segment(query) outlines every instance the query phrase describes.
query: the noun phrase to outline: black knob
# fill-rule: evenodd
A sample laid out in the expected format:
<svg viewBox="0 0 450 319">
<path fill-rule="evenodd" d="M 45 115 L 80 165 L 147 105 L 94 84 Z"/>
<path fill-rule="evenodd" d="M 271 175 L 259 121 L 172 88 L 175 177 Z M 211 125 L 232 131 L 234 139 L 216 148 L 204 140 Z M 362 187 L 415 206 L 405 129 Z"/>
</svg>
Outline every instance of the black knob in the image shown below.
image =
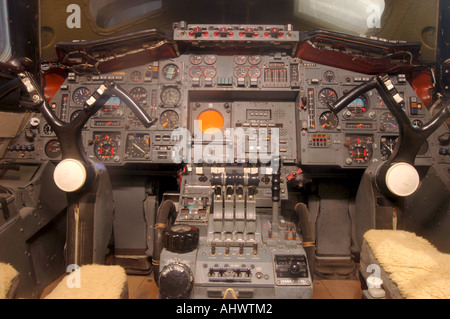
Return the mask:
<svg viewBox="0 0 450 319">
<path fill-rule="evenodd" d="M 198 243 L 199 239 L 199 232 L 198 228 L 192 226 L 186 225 L 181 225 L 173 225 L 169 227 L 164 230 L 163 239 L 164 248 L 171 252 L 178 253 L 186 253 L 192 251 L 197 248 Z"/>
<path fill-rule="evenodd" d="M 297 263 L 291 263 L 289 267 L 289 269 L 290 273 L 294 275 L 298 274 L 301 270 L 301 266 Z"/>
<path fill-rule="evenodd" d="M 172 263 L 165 266 L 160 273 L 159 280 L 159 290 L 160 294 L 164 297 L 173 299 L 180 298 L 186 298 L 192 289 L 193 285 L 193 275 L 191 270 L 189 266 L 185 264 L 181 263 Z"/>
<path fill-rule="evenodd" d="M 439 144 L 442 146 L 446 146 L 450 144 L 450 133 L 443 133 L 445 134 L 441 134 L 438 138 Z"/>
</svg>

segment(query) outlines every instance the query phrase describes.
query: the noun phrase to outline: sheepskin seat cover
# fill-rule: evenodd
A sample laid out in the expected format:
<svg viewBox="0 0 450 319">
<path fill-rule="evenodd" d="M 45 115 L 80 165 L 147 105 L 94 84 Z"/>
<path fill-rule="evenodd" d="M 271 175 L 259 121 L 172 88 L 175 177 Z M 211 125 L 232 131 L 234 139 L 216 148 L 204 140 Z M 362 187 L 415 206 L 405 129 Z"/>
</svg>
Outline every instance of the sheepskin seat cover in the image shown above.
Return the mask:
<svg viewBox="0 0 450 319">
<path fill-rule="evenodd" d="M 396 285 L 401 294 L 404 298 L 425 299 L 446 299 L 450 298 L 450 254 L 446 254 L 438 251 L 429 241 L 410 232 L 397 230 L 370 230 L 364 234 L 364 238 L 379 264 L 389 276 Z"/>
<path fill-rule="evenodd" d="M 126 271 L 121 266 L 98 265 L 92 265 L 84 265 L 79 268 L 79 279 L 75 279 L 74 273 L 67 275 L 45 299 L 119 299 L 128 298 L 128 289 Z"/>
<path fill-rule="evenodd" d="M 0 299 L 9 299 L 13 298 L 14 292 L 18 282 L 18 272 L 9 264 L 4 263 L 0 263 Z"/>
</svg>

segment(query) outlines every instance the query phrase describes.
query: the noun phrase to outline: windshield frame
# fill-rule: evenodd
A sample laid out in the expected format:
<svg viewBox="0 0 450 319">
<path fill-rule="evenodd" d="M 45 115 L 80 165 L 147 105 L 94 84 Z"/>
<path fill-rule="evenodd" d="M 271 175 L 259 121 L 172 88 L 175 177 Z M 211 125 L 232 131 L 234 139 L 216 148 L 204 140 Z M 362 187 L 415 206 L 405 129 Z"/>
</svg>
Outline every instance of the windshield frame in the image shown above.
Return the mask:
<svg viewBox="0 0 450 319">
<path fill-rule="evenodd" d="M 10 32 L 9 25 L 7 1 L 5 0 L 0 0 L 0 25 L 1 29 L 0 30 L 1 34 L 0 41 L 1 41 L 0 46 L 2 49 L 0 53 L 0 62 L 6 62 L 10 59 L 12 54 L 10 42 Z"/>
<path fill-rule="evenodd" d="M 84 0 L 83 5 L 83 10 L 88 20 L 90 26 L 95 33 L 102 35 L 109 35 L 127 28 L 131 25 L 136 25 L 141 23 L 147 20 L 153 19 L 165 13 L 167 6 L 165 1 L 161 1 L 162 7 L 154 11 L 125 21 L 113 26 L 105 28 L 98 25 L 93 13 L 91 9 L 91 2 L 96 0 Z M 132 4 L 133 0 L 129 3 Z"/>
</svg>

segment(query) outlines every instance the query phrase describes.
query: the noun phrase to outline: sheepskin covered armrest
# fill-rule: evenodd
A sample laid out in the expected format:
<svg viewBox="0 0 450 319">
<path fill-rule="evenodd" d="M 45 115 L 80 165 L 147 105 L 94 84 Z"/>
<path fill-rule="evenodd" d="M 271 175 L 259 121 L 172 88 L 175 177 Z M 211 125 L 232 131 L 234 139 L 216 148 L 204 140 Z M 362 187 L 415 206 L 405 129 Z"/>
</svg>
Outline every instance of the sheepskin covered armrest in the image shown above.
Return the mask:
<svg viewBox="0 0 450 319">
<path fill-rule="evenodd" d="M 429 299 L 446 299 L 450 298 L 450 254 L 446 254 L 438 251 L 429 241 L 410 232 L 397 230 L 370 230 L 364 234 L 363 246 L 361 250 L 361 270 L 375 269 L 369 265 L 376 263 L 382 268 L 380 274 L 388 298 Z"/>
<path fill-rule="evenodd" d="M 128 289 L 127 278 L 125 270 L 121 266 L 97 265 L 83 265 L 65 277 L 45 299 L 128 299 Z"/>
<path fill-rule="evenodd" d="M 15 292 L 18 285 L 19 279 L 18 280 L 19 274 L 10 264 L 0 263 L 0 299 L 10 299 L 14 298 Z"/>
</svg>

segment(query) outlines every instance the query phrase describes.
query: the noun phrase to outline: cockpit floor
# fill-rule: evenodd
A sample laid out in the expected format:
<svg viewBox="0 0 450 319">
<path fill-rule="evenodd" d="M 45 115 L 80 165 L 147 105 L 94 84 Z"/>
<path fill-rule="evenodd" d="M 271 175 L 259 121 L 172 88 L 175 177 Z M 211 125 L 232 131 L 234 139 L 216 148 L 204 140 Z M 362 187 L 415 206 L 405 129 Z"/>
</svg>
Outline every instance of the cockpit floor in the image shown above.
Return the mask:
<svg viewBox="0 0 450 319">
<path fill-rule="evenodd" d="M 362 299 L 362 292 L 361 285 L 359 280 L 314 280 L 313 299 Z M 146 276 L 138 275 L 131 275 L 127 276 L 129 293 L 129 299 L 157 299 L 158 289 L 152 274 Z M 63 276 L 45 288 L 41 296 L 43 298 L 50 293 L 63 278 Z"/>
</svg>

